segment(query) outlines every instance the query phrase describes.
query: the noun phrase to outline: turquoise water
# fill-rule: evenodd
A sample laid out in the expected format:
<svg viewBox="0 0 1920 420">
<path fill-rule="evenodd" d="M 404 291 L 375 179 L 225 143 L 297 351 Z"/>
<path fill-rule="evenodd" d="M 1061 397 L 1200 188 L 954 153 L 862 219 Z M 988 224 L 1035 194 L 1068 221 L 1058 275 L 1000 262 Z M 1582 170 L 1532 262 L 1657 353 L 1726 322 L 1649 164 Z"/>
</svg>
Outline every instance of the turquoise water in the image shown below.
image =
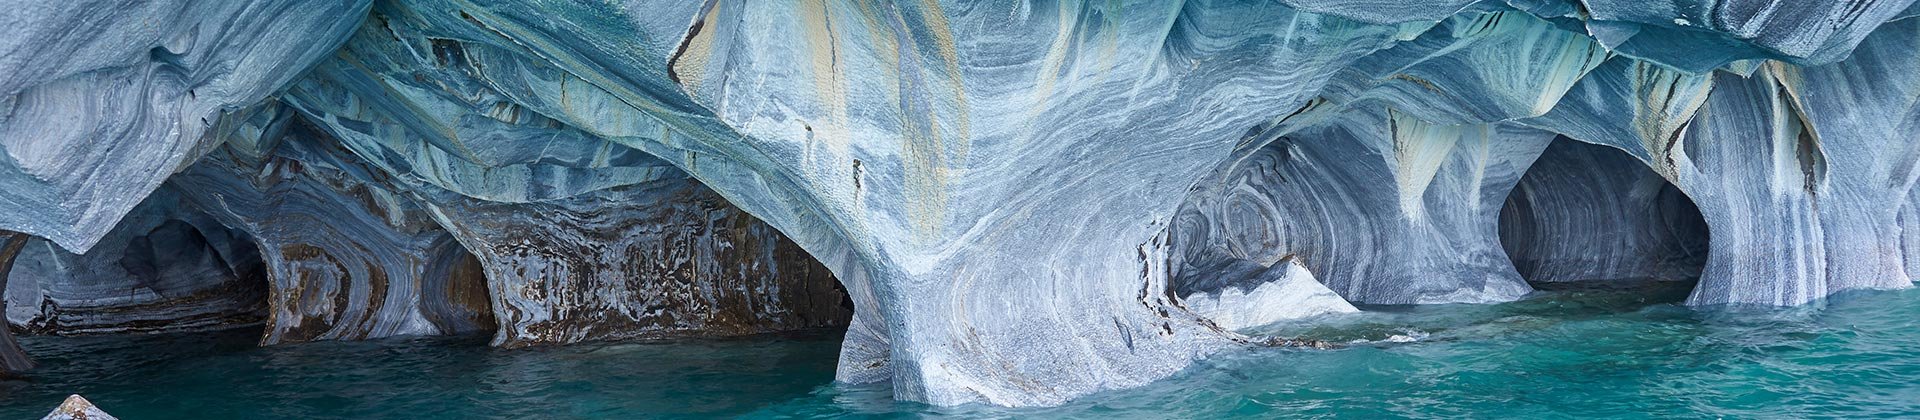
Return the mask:
<svg viewBox="0 0 1920 420">
<path fill-rule="evenodd" d="M 252 331 L 142 337 L 26 338 L 26 346 L 43 365 L 36 382 L 0 383 L 0 418 L 34 418 L 56 405 L 68 393 L 81 392 L 110 412 L 131 419 L 252 417 L 431 418 L 547 418 L 900 416 L 950 414 L 972 417 L 1276 417 L 1728 417 L 1920 417 L 1920 291 L 1849 293 L 1811 307 L 1769 311 L 1695 310 L 1674 305 L 1686 292 L 1684 285 L 1548 291 L 1511 304 L 1368 308 L 1368 313 L 1331 317 L 1275 328 L 1276 333 L 1355 343 L 1338 350 L 1254 349 L 1222 353 L 1166 380 L 1140 388 L 1093 395 L 1066 406 L 1040 409 L 940 408 L 892 401 L 885 386 L 830 386 L 838 338 L 829 332 L 740 339 L 500 350 L 484 347 L 484 337 L 386 340 L 254 348 Z"/>
</svg>

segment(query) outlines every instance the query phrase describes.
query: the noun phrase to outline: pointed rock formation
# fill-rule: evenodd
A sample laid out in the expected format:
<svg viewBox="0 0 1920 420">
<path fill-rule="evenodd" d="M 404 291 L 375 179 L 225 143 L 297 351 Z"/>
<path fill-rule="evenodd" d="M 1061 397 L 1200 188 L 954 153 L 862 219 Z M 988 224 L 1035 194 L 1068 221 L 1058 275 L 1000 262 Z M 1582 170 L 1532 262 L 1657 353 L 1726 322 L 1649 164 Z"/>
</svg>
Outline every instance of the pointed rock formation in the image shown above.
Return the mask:
<svg viewBox="0 0 1920 420">
<path fill-rule="evenodd" d="M 79 395 L 75 394 L 70 396 L 59 406 L 41 420 L 116 420 L 118 419 L 95 406 L 89 401 Z"/>
</svg>

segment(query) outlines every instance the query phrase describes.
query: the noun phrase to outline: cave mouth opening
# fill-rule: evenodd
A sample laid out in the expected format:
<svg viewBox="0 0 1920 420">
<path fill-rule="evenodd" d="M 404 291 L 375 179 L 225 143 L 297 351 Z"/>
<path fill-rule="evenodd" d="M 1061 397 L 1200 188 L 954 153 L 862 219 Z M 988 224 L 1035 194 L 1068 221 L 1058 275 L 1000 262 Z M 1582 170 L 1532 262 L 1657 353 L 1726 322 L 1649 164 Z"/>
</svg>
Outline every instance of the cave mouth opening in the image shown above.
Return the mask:
<svg viewBox="0 0 1920 420">
<path fill-rule="evenodd" d="M 647 217 L 673 227 L 658 233 L 659 246 L 665 249 L 688 248 L 678 252 L 692 258 L 674 258 L 698 275 L 682 277 L 679 268 L 659 275 L 660 280 L 671 283 L 690 282 L 717 291 L 710 298 L 678 293 L 679 288 L 668 288 L 660 303 L 679 307 L 690 315 L 707 319 L 691 324 L 703 330 L 692 335 L 726 338 L 845 336 L 855 314 L 854 301 L 845 284 L 827 265 L 780 230 L 753 215 L 698 180 L 690 177 L 682 181 L 655 181 L 664 184 L 644 187 L 666 193 L 664 208 L 682 208 L 652 212 Z M 641 268 L 635 272 L 652 274 L 652 270 Z M 648 254 L 641 259 L 660 257 Z M 653 236 L 651 231 L 639 236 Z"/>
<path fill-rule="evenodd" d="M 1498 221 L 1499 239 L 1519 275 L 1538 291 L 1624 299 L 1642 303 L 1676 303 L 1684 300 L 1697 283 L 1708 254 L 1709 234 L 1703 216 L 1688 196 L 1641 161 L 1619 149 L 1577 141 L 1563 136 L 1555 139 L 1522 177 L 1505 202 Z"/>
<path fill-rule="evenodd" d="M 198 332 L 259 327 L 266 321 L 269 291 L 264 260 L 248 233 L 221 225 L 181 200 L 176 189 L 163 188 L 154 192 L 111 230 L 98 244 L 83 254 L 71 252 L 41 238 L 30 239 L 7 272 L 6 312 L 9 328 L 26 335 L 54 335 L 69 336 Z"/>
</svg>

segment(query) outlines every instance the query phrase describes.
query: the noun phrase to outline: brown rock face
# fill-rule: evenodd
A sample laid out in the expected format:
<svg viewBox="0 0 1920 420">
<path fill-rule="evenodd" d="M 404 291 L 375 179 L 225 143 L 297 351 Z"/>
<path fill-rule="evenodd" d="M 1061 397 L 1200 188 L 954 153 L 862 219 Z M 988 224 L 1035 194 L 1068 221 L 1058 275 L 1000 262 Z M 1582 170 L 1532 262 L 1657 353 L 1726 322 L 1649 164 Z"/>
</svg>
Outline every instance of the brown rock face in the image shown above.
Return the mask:
<svg viewBox="0 0 1920 420">
<path fill-rule="evenodd" d="M 551 202 L 514 204 L 484 202 L 453 196 L 435 202 L 454 234 L 472 249 L 489 277 L 496 317 L 501 323 L 494 344 L 508 346 L 679 336 L 727 336 L 845 325 L 853 313 L 844 292 L 828 270 L 780 233 L 731 205 L 714 192 L 690 180 L 672 179 Z"/>
</svg>

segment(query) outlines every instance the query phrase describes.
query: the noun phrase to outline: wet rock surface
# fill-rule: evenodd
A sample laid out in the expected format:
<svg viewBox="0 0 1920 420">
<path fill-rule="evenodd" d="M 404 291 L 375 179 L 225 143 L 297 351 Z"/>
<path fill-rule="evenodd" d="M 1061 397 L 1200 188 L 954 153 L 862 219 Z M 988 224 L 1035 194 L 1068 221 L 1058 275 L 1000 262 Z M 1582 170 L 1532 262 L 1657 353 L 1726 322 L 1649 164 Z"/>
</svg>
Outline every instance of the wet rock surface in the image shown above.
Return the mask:
<svg viewBox="0 0 1920 420">
<path fill-rule="evenodd" d="M 730 335 L 847 324 L 838 379 L 851 383 L 888 381 L 898 398 L 938 404 L 1044 405 L 1163 378 L 1208 354 L 1249 342 L 1221 326 L 1277 320 L 1267 303 L 1306 297 L 1325 304 L 1499 303 L 1530 293 L 1526 281 L 1618 276 L 1677 277 L 1701 266 L 1689 305 L 1802 305 L 1842 291 L 1912 287 L 1914 141 L 1920 21 L 1912 0 L 1838 2 L 1539 0 L 1412 2 L 1349 0 L 1079 4 L 626 1 L 592 3 L 422 0 L 368 2 L 105 2 L 32 6 L 1 21 L 19 30 L 0 42 L 0 227 L 37 237 L 12 268 L 12 289 L 42 292 L 41 318 L 68 329 L 133 330 L 117 317 L 193 324 L 245 299 L 191 293 L 200 285 L 244 283 L 247 243 L 266 274 L 267 343 L 495 330 L 496 346 L 660 337 Z M 34 307 L 9 298 L 11 312 L 33 320 Z M 1225 303 L 1227 289 L 1254 303 Z"/>
</svg>

